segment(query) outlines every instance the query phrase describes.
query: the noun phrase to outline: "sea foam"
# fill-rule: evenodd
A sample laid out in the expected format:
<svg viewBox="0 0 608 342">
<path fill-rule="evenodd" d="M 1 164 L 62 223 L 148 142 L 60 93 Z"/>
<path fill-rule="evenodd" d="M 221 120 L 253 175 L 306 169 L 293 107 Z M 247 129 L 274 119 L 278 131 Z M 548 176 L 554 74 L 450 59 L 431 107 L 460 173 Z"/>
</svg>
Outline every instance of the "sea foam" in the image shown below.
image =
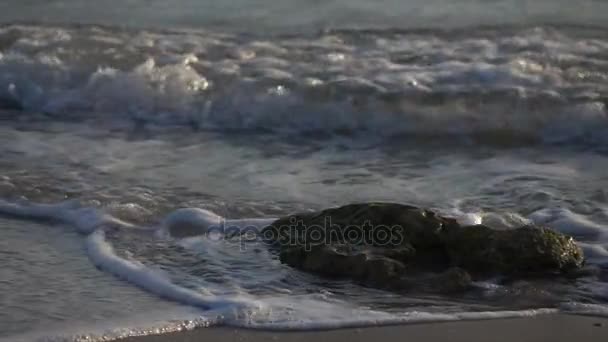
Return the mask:
<svg viewBox="0 0 608 342">
<path fill-rule="evenodd" d="M 164 325 L 170 332 L 175 327 L 185 329 L 216 324 L 223 324 L 240 327 L 281 330 L 331 329 L 335 328 L 460 320 L 523 317 L 561 312 L 597 314 L 605 311 L 604 307 L 574 304 L 565 304 L 559 309 L 550 308 L 510 311 L 484 311 L 443 313 L 416 311 L 394 312 L 390 313 L 358 307 L 354 304 L 326 296 L 322 293 L 311 295 L 291 295 L 278 292 L 273 295 L 254 296 L 243 290 L 213 293 L 187 288 L 172 282 L 166 274 L 127 256 L 119 256 L 106 239 L 106 232 L 123 229 L 132 230 L 134 226 L 110 216 L 97 209 L 83 207 L 73 201 L 56 204 L 16 203 L 0 200 L 0 214 L 26 219 L 45 220 L 70 225 L 84 235 L 87 255 L 94 265 L 109 273 L 157 296 L 201 309 L 200 313 L 194 313 L 181 323 L 175 322 L 155 323 L 157 328 L 143 326 L 111 329 L 101 332 L 90 332 L 88 336 L 93 339 L 156 333 Z M 158 225 L 142 230 L 152 235 L 161 231 L 168 232 L 171 225 L 184 223 L 199 227 L 202 234 L 211 225 L 218 224 L 224 227 L 265 227 L 274 220 L 257 218 L 229 220 L 203 209 L 187 208 L 172 212 Z M 177 243 L 189 248 L 189 240 L 161 234 L 157 238 L 177 239 Z M 480 215 L 470 214 L 461 219 L 467 222 L 479 223 Z M 536 220 L 548 221 L 550 216 L 546 211 L 532 216 Z M 205 233 L 198 238 L 205 239 Z"/>
<path fill-rule="evenodd" d="M 604 133 L 607 126 L 605 75 L 607 66 L 597 57 L 608 52 L 608 44 L 593 31 L 546 28 L 494 31 L 490 29 L 472 29 L 453 35 L 443 32 L 345 30 L 302 36 L 251 37 L 214 31 L 159 32 L 139 30 L 125 31 L 92 26 L 62 27 L 15 25 L 0 29 L 0 41 L 5 35 L 10 43 L 0 57 L 0 107 L 25 112 L 19 116 L 45 113 L 47 120 L 81 121 L 90 120 L 139 126 L 182 127 L 223 132 L 259 131 L 287 134 L 359 136 L 381 140 L 394 137 L 448 139 L 452 142 L 513 143 L 580 143 L 607 144 Z"/>
</svg>

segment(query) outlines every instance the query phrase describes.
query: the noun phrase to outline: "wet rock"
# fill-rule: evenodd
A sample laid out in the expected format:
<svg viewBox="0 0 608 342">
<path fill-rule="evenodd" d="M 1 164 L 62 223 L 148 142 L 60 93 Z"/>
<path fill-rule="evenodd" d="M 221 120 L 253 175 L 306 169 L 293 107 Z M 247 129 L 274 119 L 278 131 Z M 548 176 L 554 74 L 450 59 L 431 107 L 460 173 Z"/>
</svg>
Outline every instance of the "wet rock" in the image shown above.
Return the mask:
<svg viewBox="0 0 608 342">
<path fill-rule="evenodd" d="M 417 272 L 409 274 L 400 279 L 397 286 L 393 286 L 393 290 L 398 290 L 402 292 L 412 291 L 432 293 L 449 294 L 463 292 L 472 288 L 473 282 L 471 275 L 464 269 L 456 267 L 451 267 L 444 271 L 440 272 L 429 272 L 425 273 Z"/>
<path fill-rule="evenodd" d="M 544 227 L 529 226 L 508 230 L 495 230 L 482 225 L 470 226 L 460 226 L 454 219 L 442 217 L 431 211 L 411 206 L 391 203 L 364 203 L 347 205 L 318 212 L 292 215 L 279 219 L 266 229 L 272 230 L 271 239 L 280 249 L 280 261 L 295 268 L 329 277 L 347 278 L 374 287 L 402 291 L 423 289 L 432 292 L 446 293 L 464 291 L 472 286 L 472 278 L 481 279 L 502 275 L 516 278 L 542 274 L 579 274 L 585 261 L 582 251 L 572 238 Z"/>
<path fill-rule="evenodd" d="M 5 110 L 11 111 L 15 111 L 19 112 L 24 110 L 22 103 L 17 99 L 10 95 L 6 96 L 7 95 L 0 94 L 0 109 Z M 12 115 L 16 115 L 15 113 L 11 113 Z"/>
<path fill-rule="evenodd" d="M 297 214 L 285 217 L 275 221 L 269 229 L 274 229 L 277 243 L 282 244 L 291 244 L 346 243 L 357 245 L 397 248 L 403 245 L 414 246 L 419 254 L 436 249 L 442 247 L 440 232 L 459 226 L 455 220 L 438 216 L 434 212 L 407 205 L 390 203 L 366 203 L 364 204 L 353 204 L 329 209 L 316 213 Z"/>
<path fill-rule="evenodd" d="M 347 245 L 316 245 L 308 248 L 300 247 L 283 248 L 280 254 L 282 262 L 299 269 L 331 277 L 350 278 L 366 284 L 375 285 L 379 287 L 391 287 L 405 273 L 405 268 L 404 264 L 396 260 L 384 256 L 380 253 L 374 253 L 367 250 L 363 250 Z"/>
<path fill-rule="evenodd" d="M 435 292 L 446 293 L 462 292 L 471 288 L 473 282 L 470 274 L 462 268 L 452 267 L 445 271 L 429 278 L 429 285 Z"/>
<path fill-rule="evenodd" d="M 486 275 L 498 274 L 520 275 L 557 272 L 562 273 L 573 272 L 582 268 L 584 263 L 584 257 L 581 249 L 572 238 L 547 228 L 535 226 L 526 226 L 515 229 L 498 231 L 482 225 L 462 227 L 444 235 L 444 242 L 452 264 L 459 266 L 477 274 Z"/>
</svg>

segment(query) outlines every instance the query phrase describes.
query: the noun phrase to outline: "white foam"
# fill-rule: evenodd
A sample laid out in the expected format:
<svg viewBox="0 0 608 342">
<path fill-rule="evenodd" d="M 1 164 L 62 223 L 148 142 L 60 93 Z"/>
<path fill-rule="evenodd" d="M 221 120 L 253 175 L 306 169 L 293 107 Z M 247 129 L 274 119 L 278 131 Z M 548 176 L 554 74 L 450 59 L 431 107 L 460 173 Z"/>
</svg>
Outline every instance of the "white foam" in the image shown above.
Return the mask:
<svg viewBox="0 0 608 342">
<path fill-rule="evenodd" d="M 444 215 L 454 217 L 459 224 L 464 226 L 481 224 L 483 220 L 483 213 L 477 212 L 469 212 L 471 213 L 464 212 L 457 208 L 453 208 L 453 209 L 446 211 Z"/>
<path fill-rule="evenodd" d="M 160 307 L 156 310 L 139 313 L 127 318 L 105 319 L 107 320 L 79 324 L 75 326 L 66 327 L 61 325 L 45 327 L 44 331 L 31 331 L 24 334 L 12 335 L 7 339 L 0 337 L 0 341 L 13 342 L 25 342 L 38 341 L 43 342 L 104 341 L 110 341 L 119 340 L 131 337 L 163 334 L 213 326 L 219 324 L 222 320 L 221 315 L 213 310 L 203 313 L 197 308 L 185 307 L 169 311 L 164 308 Z"/>
<path fill-rule="evenodd" d="M 568 313 L 587 315 L 599 316 L 608 317 L 608 305 L 595 304 L 581 303 L 565 303 L 560 306 L 561 311 Z M 608 295 L 608 292 L 604 293 Z"/>
<path fill-rule="evenodd" d="M 76 202 L 66 202 L 55 205 L 47 204 L 19 204 L 0 201 L 0 213 L 18 216 L 25 218 L 56 220 L 72 225 L 81 233 L 89 234 L 86 244 L 89 257 L 96 266 L 114 275 L 161 297 L 170 299 L 183 304 L 190 305 L 206 309 L 210 309 L 224 307 L 233 310 L 244 307 L 253 308 L 260 308 L 262 304 L 244 296 L 238 296 L 227 298 L 206 295 L 175 285 L 164 275 L 158 271 L 149 268 L 137 261 L 124 259 L 117 256 L 110 245 L 106 242 L 104 229 L 113 228 L 132 228 L 133 225 L 121 221 L 94 208 L 81 208 Z M 212 224 L 218 224 L 225 221 L 211 212 L 200 209 L 191 208 L 175 211 L 164 220 L 166 225 L 194 224 L 204 228 Z M 229 220 L 230 224 L 246 226 L 250 224 L 267 221 L 255 219 L 249 220 Z"/>
<path fill-rule="evenodd" d="M 204 309 L 227 308 L 234 310 L 240 307 L 259 308 L 262 304 L 244 296 L 240 297 L 223 298 L 216 296 L 209 296 L 175 285 L 164 275 L 134 260 L 129 260 L 118 257 L 114 252 L 112 247 L 106 242 L 104 229 L 120 227 L 121 228 L 133 228 L 131 224 L 123 222 L 94 208 L 82 208 L 75 202 L 66 202 L 58 204 L 37 204 L 33 203 L 23 204 L 12 203 L 0 200 L 0 213 L 32 219 L 56 220 L 74 226 L 80 233 L 89 234 L 86 241 L 88 256 L 96 266 L 114 275 L 161 297 L 170 299 L 183 304 L 199 307 Z M 213 213 L 199 209 L 184 209 L 173 213 L 164 221 L 170 224 L 177 224 L 185 222 L 192 222 L 205 226 L 211 223 L 219 223 L 221 218 Z M 249 223 L 257 221 L 236 220 L 235 223 Z"/>
<path fill-rule="evenodd" d="M 205 310 L 199 318 L 190 322 L 163 324 L 158 325 L 185 329 L 210 324 L 223 324 L 238 327 L 285 330 L 325 329 L 410 323 L 524 317 L 557 313 L 560 309 L 543 308 L 530 310 L 440 313 L 416 311 L 392 313 L 373 310 L 337 299 L 328 292 L 295 295 L 288 291 L 256 296 L 250 295 L 236 284 L 227 284 L 229 288 L 224 290 L 217 288 L 194 290 L 173 283 L 167 274 L 129 257 L 119 257 L 105 238 L 107 229 L 121 228 L 132 229 L 132 225 L 118 220 L 93 208 L 83 208 L 73 202 L 65 202 L 57 205 L 26 203 L 11 203 L 0 200 L 0 213 L 26 218 L 56 220 L 73 225 L 81 232 L 88 235 L 85 242 L 87 255 L 95 266 L 142 289 L 166 299 Z M 244 229 L 251 227 L 258 229 L 272 223 L 274 219 L 247 219 L 227 220 L 207 210 L 192 208 L 187 208 L 174 211 L 166 217 L 161 226 L 187 224 L 199 227 L 201 232 L 212 224 L 220 224 L 224 227 L 238 227 Z M 224 250 L 227 246 L 210 241 L 202 234 L 193 240 L 202 239 L 205 243 L 196 245 L 207 249 L 215 259 L 226 255 L 239 256 L 240 251 Z M 150 329 L 128 328 L 105 332 L 104 336 L 125 336 L 158 332 Z M 480 215 L 473 214 L 464 217 L 472 222 L 479 222 Z M 597 312 L 598 307 L 586 307 L 575 312 Z M 192 248 L 188 239 L 184 239 L 181 244 Z M 571 307 L 563 307 L 568 312 L 573 311 Z M 250 255 L 260 255 L 257 251 Z"/>
<path fill-rule="evenodd" d="M 491 212 L 489 213 L 484 213 L 482 216 L 482 223 L 496 229 L 504 229 L 509 228 L 520 227 L 524 225 L 530 224 L 530 220 L 516 213 L 505 212 L 503 213 L 495 213 Z"/>
<path fill-rule="evenodd" d="M 586 243 L 582 242 L 578 242 L 579 245 L 583 250 L 587 262 L 594 263 L 605 263 L 608 259 L 608 243 L 604 242 Z"/>
<path fill-rule="evenodd" d="M 292 310 L 297 307 L 292 317 L 283 313 L 281 319 L 274 321 L 265 320 L 261 321 L 252 320 L 246 324 L 238 321 L 236 325 L 229 321 L 229 324 L 234 326 L 262 329 L 283 330 L 308 330 L 350 328 L 370 326 L 379 326 L 431 322 L 439 322 L 469 320 L 478 320 L 508 318 L 529 317 L 540 315 L 559 313 L 558 309 L 547 308 L 511 311 L 493 311 L 446 313 L 439 313 L 414 311 L 398 314 L 389 313 L 329 304 L 321 301 L 300 301 L 296 300 L 288 306 Z M 272 306 L 276 308 L 281 308 L 280 304 Z"/>
<path fill-rule="evenodd" d="M 226 219 L 208 210 L 197 208 L 182 208 L 172 212 L 163 220 L 162 227 L 169 235 L 173 234 L 179 237 L 212 234 L 223 234 L 227 233 L 232 234 L 240 234 L 244 232 L 252 232 L 259 233 L 261 229 L 269 225 L 277 219 L 273 218 L 254 218 L 232 219 Z"/>
<path fill-rule="evenodd" d="M 174 284 L 164 275 L 147 267 L 139 262 L 118 257 L 114 252 L 113 249 L 105 240 L 104 232 L 100 229 L 88 236 L 86 244 L 89 257 L 96 266 L 118 277 L 161 297 L 170 299 L 183 304 L 190 305 L 206 309 L 250 307 L 257 308 L 263 308 L 262 303 L 243 296 L 237 296 L 230 298 L 219 298 L 216 296 L 207 296 L 192 290 L 187 289 Z"/>
<path fill-rule="evenodd" d="M 510 31 L 490 39 L 471 30 L 472 37 L 446 37 L 439 33 L 418 34 L 377 32 L 361 35 L 357 30 L 325 34 L 318 38 L 302 37 L 278 37 L 261 45 L 235 34 L 207 32 L 131 32 L 86 26 L 65 28 L 15 26 L 0 31 L 0 37 L 18 32 L 21 36 L 0 59 L 0 102 L 29 111 L 50 113 L 59 118 L 92 118 L 161 125 L 184 125 L 213 130 L 263 130 L 281 133 L 364 133 L 367 137 L 384 138 L 397 136 L 454 136 L 502 142 L 515 140 L 553 143 L 574 141 L 608 143 L 603 133 L 608 126 L 605 104 L 601 100 L 605 95 L 604 79 L 600 76 L 606 65 L 585 55 L 607 53 L 608 43 L 584 36 L 573 41 L 552 33 L 549 29 Z M 559 58 L 546 60 L 546 55 L 569 56 L 574 65 L 562 66 Z M 332 60 L 329 71 L 320 68 L 328 57 Z M 46 43 L 43 52 L 31 42 Z"/>
<path fill-rule="evenodd" d="M 89 234 L 99 228 L 106 227 L 112 227 L 133 228 L 134 226 L 102 212 L 94 208 L 81 207 L 76 201 L 67 201 L 59 204 L 15 203 L 8 202 L 0 199 L 0 213 L 7 215 L 16 216 L 27 219 L 48 220 L 57 221 L 74 226 L 80 233 Z"/>
<path fill-rule="evenodd" d="M 223 218 L 207 210 L 196 208 L 184 208 L 173 211 L 163 219 L 162 227 L 169 232 L 178 230 L 185 231 L 186 229 L 191 231 L 192 235 L 202 235 L 207 233 L 209 229 L 217 230 L 218 228 L 222 227 Z"/>
<path fill-rule="evenodd" d="M 564 208 L 545 208 L 537 211 L 529 215 L 529 219 L 533 221 L 534 223 L 547 225 L 561 232 L 578 238 L 583 240 L 586 239 L 598 241 L 599 240 L 604 240 L 607 236 L 606 226 L 596 223 L 581 215 Z"/>
</svg>

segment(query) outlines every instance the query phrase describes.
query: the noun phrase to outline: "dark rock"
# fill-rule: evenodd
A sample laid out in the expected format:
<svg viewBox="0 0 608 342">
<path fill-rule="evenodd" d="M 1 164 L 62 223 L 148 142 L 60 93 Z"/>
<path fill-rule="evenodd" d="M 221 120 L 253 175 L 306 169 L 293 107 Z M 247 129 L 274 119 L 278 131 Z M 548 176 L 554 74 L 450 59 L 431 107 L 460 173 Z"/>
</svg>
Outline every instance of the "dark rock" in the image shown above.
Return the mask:
<svg viewBox="0 0 608 342">
<path fill-rule="evenodd" d="M 316 245 L 309 248 L 301 247 L 297 247 L 283 248 L 280 254 L 282 262 L 294 267 L 307 271 L 331 277 L 347 277 L 366 284 L 376 285 L 382 287 L 390 287 L 391 283 L 395 282 L 404 274 L 405 268 L 404 264 L 396 260 L 384 256 L 380 253 L 374 253 L 367 250 L 363 251 L 348 245 Z"/>
<path fill-rule="evenodd" d="M 412 272 L 405 274 L 399 279 L 391 283 L 389 288 L 400 292 L 411 291 L 433 293 L 448 294 L 464 292 L 472 288 L 473 282 L 470 274 L 463 269 L 457 267 L 453 267 L 441 272 Z"/>
<path fill-rule="evenodd" d="M 316 213 L 297 214 L 285 217 L 275 221 L 269 229 L 274 229 L 279 244 L 291 244 L 346 243 L 357 245 L 397 248 L 403 245 L 414 246 L 419 254 L 429 251 L 436 254 L 433 250 L 442 247 L 440 232 L 459 226 L 455 220 L 437 216 L 434 212 L 406 205 L 389 203 L 368 203 L 364 204 L 353 204 L 329 209 Z"/>
<path fill-rule="evenodd" d="M 436 291 L 433 292 L 447 293 L 462 292 L 467 290 L 472 287 L 472 279 L 469 273 L 463 269 L 457 267 L 453 267 L 435 276 L 429 277 L 429 286 Z"/>
<path fill-rule="evenodd" d="M 24 109 L 22 103 L 18 100 L 14 98 L 11 96 L 4 96 L 0 93 L 0 109 L 4 110 L 21 111 Z"/>
<path fill-rule="evenodd" d="M 482 225 L 461 227 L 454 219 L 442 217 L 431 211 L 406 205 L 389 203 L 367 203 L 347 205 L 318 212 L 292 215 L 277 220 L 268 229 L 272 229 L 272 241 L 279 247 L 281 261 L 295 268 L 329 277 L 347 278 L 370 286 L 401 291 L 422 289 L 442 293 L 463 291 L 471 287 L 472 277 L 484 279 L 497 275 L 516 277 L 544 274 L 579 274 L 584 263 L 583 252 L 570 237 L 543 227 L 527 226 L 510 230 L 495 230 Z"/>
<path fill-rule="evenodd" d="M 482 225 L 464 227 L 444 235 L 445 245 L 452 263 L 453 264 L 478 274 L 489 275 L 494 273 L 523 275 L 527 274 L 561 272 L 565 273 L 578 270 L 582 268 L 584 260 L 582 251 L 572 238 L 544 227 L 526 226 L 509 230 L 495 230 Z"/>
</svg>

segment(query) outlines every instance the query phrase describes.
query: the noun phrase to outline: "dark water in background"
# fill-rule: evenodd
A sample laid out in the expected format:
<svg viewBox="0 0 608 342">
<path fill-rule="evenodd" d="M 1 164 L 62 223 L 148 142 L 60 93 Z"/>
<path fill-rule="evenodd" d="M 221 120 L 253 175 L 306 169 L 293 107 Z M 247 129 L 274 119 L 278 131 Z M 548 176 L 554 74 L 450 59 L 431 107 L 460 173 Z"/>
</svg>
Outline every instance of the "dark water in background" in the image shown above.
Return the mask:
<svg viewBox="0 0 608 342">
<path fill-rule="evenodd" d="M 317 30 L 321 28 L 366 27 L 403 28 L 468 26 L 506 24 L 535 24 L 547 22 L 564 24 L 605 25 L 605 14 L 608 10 L 608 4 L 599 0 L 584 0 L 575 2 L 563 0 L 415 0 L 408 1 L 390 0 L 367 1 L 351 0 L 318 1 L 314 0 L 288 0 L 279 2 L 266 0 L 201 1 L 197 0 L 129 0 L 119 1 L 51 0 L 47 1 L 29 0 L 9 0 L 0 4 L 0 22 L 29 21 L 63 23 L 70 22 L 153 27 L 212 27 L 233 31 L 247 31 L 264 32 L 268 30 Z"/>
</svg>

